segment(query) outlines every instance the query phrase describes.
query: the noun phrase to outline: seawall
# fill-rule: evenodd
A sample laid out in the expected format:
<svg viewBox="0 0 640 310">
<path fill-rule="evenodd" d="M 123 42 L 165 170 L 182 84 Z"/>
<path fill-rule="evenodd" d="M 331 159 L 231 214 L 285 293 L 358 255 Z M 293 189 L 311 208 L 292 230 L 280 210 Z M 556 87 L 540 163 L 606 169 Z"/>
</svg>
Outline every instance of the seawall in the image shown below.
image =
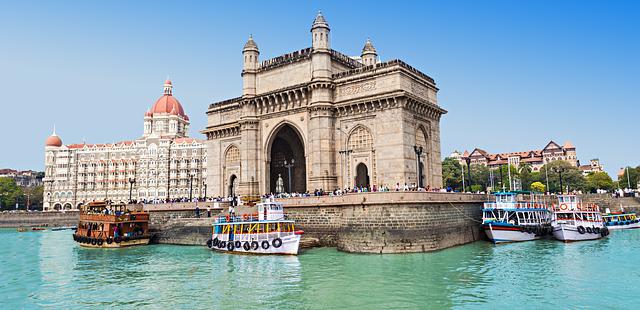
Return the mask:
<svg viewBox="0 0 640 310">
<path fill-rule="evenodd" d="M 9 228 L 33 226 L 47 226 L 51 227 L 64 226 L 73 226 L 77 225 L 79 217 L 79 212 L 68 211 L 66 212 L 20 212 L 14 213 L 6 212 L 0 213 L 0 228 Z"/>
<path fill-rule="evenodd" d="M 409 192 L 387 192 L 385 193 L 368 193 L 331 196 L 278 199 L 285 205 L 285 211 L 290 218 L 296 220 L 296 226 L 305 231 L 304 237 L 307 241 L 317 239 L 322 246 L 335 246 L 341 251 L 360 253 L 402 253 L 434 251 L 483 239 L 480 229 L 482 203 L 486 200 L 485 195 L 441 193 Z M 169 210 L 159 211 L 162 207 L 158 206 L 159 210 L 151 213 L 151 227 L 157 233 L 154 242 L 162 243 L 204 245 L 211 231 L 211 218 L 194 219 L 194 210 L 184 211 Z M 238 215 L 245 211 L 237 210 Z"/>
</svg>

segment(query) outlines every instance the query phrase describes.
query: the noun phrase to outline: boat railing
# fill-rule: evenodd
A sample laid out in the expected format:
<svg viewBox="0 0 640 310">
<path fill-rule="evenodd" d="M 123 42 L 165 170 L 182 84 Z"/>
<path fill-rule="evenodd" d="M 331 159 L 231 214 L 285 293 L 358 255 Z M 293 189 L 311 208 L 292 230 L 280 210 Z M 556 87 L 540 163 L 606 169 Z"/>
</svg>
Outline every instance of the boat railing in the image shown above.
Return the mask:
<svg viewBox="0 0 640 310">
<path fill-rule="evenodd" d="M 558 204 L 560 205 L 554 204 L 552 206 L 552 210 L 555 212 L 576 211 L 589 212 L 599 212 L 600 210 L 598 205 L 594 204 L 585 204 L 581 203 L 573 204 L 568 204 L 562 203 L 564 204 Z"/>
<path fill-rule="evenodd" d="M 511 203 L 491 202 L 484 202 L 484 208 L 489 209 L 547 209 L 547 205 L 543 203 L 533 202 L 519 202 Z"/>
<path fill-rule="evenodd" d="M 224 215 L 218 216 L 215 219 L 215 223 L 220 224 L 224 223 L 243 222 L 257 222 L 259 221 L 259 217 L 258 213 L 253 213 L 253 214 L 232 215 L 232 216 L 228 215 Z M 288 220 L 289 218 L 286 214 L 281 218 L 275 220 Z"/>
<path fill-rule="evenodd" d="M 145 213 L 127 213 L 123 214 L 80 214 L 80 221 L 90 221 L 111 222 L 118 222 L 141 221 L 149 221 L 149 214 Z"/>
</svg>

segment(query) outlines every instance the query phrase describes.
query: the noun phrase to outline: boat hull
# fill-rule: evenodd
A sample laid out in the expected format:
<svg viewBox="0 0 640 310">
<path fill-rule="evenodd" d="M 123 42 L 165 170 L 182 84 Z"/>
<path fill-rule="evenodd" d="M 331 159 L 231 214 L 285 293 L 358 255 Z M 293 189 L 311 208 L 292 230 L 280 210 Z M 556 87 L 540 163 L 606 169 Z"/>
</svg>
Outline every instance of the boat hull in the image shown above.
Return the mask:
<svg viewBox="0 0 640 310">
<path fill-rule="evenodd" d="M 496 244 L 501 243 L 518 242 L 536 240 L 543 237 L 532 232 L 525 232 L 522 228 L 513 226 L 504 226 L 485 224 L 483 226 L 485 233 L 490 240 L 491 241 Z"/>
<path fill-rule="evenodd" d="M 590 233 L 586 232 L 582 234 L 578 232 L 577 227 L 569 225 L 559 225 L 554 227 L 553 234 L 555 238 L 561 241 L 568 242 L 577 241 L 594 240 L 602 238 L 602 234 L 592 232 Z"/>
<path fill-rule="evenodd" d="M 224 252 L 232 254 L 247 254 L 270 255 L 297 255 L 298 253 L 299 246 L 301 235 L 292 235 L 279 238 L 282 242 L 277 248 L 276 246 L 278 242 L 274 243 L 275 238 L 271 239 L 247 240 L 235 240 L 231 241 L 234 245 L 230 248 L 228 240 L 227 242 L 225 236 L 218 236 L 214 234 L 212 240 L 216 240 L 218 237 L 218 242 L 212 242 L 210 249 L 215 251 Z M 247 251 L 245 243 L 249 245 Z M 257 241 L 257 246 L 253 243 Z M 240 247 L 235 246 L 240 244 Z"/>
<path fill-rule="evenodd" d="M 90 242 L 82 242 L 75 240 L 81 247 L 88 248 L 120 248 L 127 247 L 144 245 L 148 245 L 150 241 L 150 237 L 142 236 L 144 237 L 140 237 L 126 240 L 127 241 L 123 240 L 117 244 L 114 240 L 110 244 L 103 240 L 102 244 L 97 243 L 93 244 Z"/>
<path fill-rule="evenodd" d="M 631 229 L 635 229 L 640 228 L 640 223 L 632 223 L 634 224 L 620 225 L 609 225 L 606 227 L 610 230 L 618 230 Z"/>
</svg>

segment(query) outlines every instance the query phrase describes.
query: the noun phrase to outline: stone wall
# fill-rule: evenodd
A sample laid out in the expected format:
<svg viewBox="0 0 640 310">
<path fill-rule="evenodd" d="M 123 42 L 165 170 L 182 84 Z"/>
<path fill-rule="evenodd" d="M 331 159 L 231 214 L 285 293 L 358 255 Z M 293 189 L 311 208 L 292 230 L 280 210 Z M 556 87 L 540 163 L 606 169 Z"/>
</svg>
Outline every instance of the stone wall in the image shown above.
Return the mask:
<svg viewBox="0 0 640 310">
<path fill-rule="evenodd" d="M 620 211 L 622 206 L 625 211 L 640 212 L 640 199 L 633 197 L 629 197 L 615 198 L 608 194 L 584 194 L 586 195 L 581 195 L 582 201 L 586 203 L 592 203 L 596 204 L 600 207 L 602 212 L 605 212 L 605 209 L 608 208 L 612 211 Z"/>
<path fill-rule="evenodd" d="M 283 199 L 285 210 L 289 217 L 296 220 L 297 226 L 305 231 L 305 236 L 318 238 L 324 246 L 336 246 L 342 251 L 362 253 L 402 253 L 434 251 L 483 239 L 480 229 L 482 203 L 487 200 L 484 195 L 438 193 L 403 192 L 351 194 L 335 197 L 318 197 Z"/>
<path fill-rule="evenodd" d="M 8 213 L 10 212 L 0 213 L 0 228 L 22 227 L 31 226 L 46 226 L 50 227 L 65 226 L 73 226 L 77 225 L 79 218 L 79 213 L 77 212 L 67 211 L 69 212 L 36 212 Z"/>
</svg>

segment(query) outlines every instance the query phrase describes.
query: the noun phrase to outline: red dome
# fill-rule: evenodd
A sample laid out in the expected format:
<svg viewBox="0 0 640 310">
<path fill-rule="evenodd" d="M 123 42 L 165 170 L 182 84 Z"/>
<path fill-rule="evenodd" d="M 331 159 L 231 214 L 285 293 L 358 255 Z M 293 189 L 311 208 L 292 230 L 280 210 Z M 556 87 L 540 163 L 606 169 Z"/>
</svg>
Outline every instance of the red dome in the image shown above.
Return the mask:
<svg viewBox="0 0 640 310">
<path fill-rule="evenodd" d="M 177 99 L 176 99 L 171 95 L 164 95 L 158 99 L 154 105 L 151 110 L 152 113 L 171 113 L 171 111 L 175 109 L 175 112 L 179 115 L 184 117 L 185 115 L 183 108 Z"/>
<path fill-rule="evenodd" d="M 165 84 L 172 84 L 172 83 L 168 78 L 165 82 Z"/>
<path fill-rule="evenodd" d="M 53 134 L 46 139 L 45 144 L 47 146 L 59 147 L 62 146 L 62 141 L 60 137 L 54 134 Z"/>
</svg>

